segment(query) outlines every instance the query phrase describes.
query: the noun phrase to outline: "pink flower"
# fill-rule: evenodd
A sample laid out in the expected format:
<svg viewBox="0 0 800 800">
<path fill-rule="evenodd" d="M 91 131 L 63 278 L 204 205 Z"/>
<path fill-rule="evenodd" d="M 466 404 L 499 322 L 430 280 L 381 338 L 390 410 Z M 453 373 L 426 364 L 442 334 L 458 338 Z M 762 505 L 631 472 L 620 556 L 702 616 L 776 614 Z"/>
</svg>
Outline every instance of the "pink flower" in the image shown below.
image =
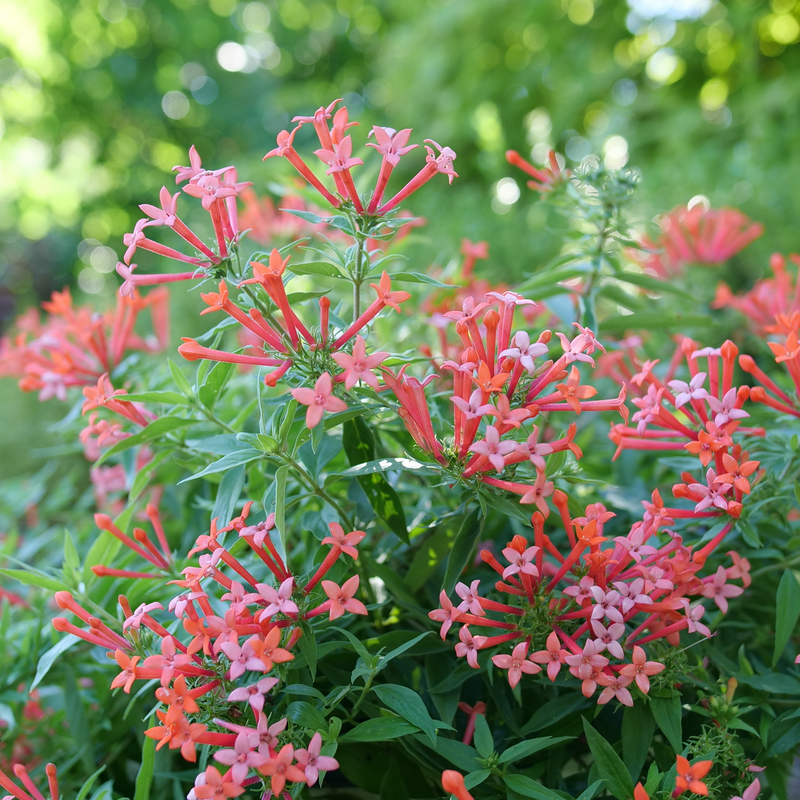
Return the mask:
<svg viewBox="0 0 800 800">
<path fill-rule="evenodd" d="M 750 414 L 735 406 L 738 400 L 736 387 L 734 387 L 726 392 L 721 401 L 710 395 L 707 400 L 711 408 L 715 413 L 714 423 L 718 427 L 722 427 L 732 420 L 737 420 L 750 417 Z"/>
<path fill-rule="evenodd" d="M 684 598 L 682 601 L 684 605 L 688 623 L 687 630 L 691 633 L 700 633 L 706 637 L 710 637 L 711 633 L 709 628 L 700 622 L 705 612 L 705 608 L 699 603 L 691 607 L 688 600 Z"/>
<path fill-rule="evenodd" d="M 278 613 L 282 613 L 286 615 L 299 615 L 299 609 L 291 598 L 294 586 L 294 579 L 290 577 L 283 581 L 277 591 L 271 586 L 262 583 L 256 584 L 257 594 L 248 595 L 248 603 L 263 599 L 267 604 L 266 608 L 260 612 L 258 619 L 262 621 L 271 617 Z"/>
<path fill-rule="evenodd" d="M 254 526 L 243 527 L 239 532 L 239 537 L 253 536 L 255 544 L 259 547 L 263 547 L 264 541 L 267 537 L 269 533 L 275 526 L 275 513 L 270 513 L 266 520 Z"/>
<path fill-rule="evenodd" d="M 621 601 L 620 593 L 614 590 L 607 592 L 597 586 L 593 586 L 591 592 L 595 603 L 592 609 L 591 619 L 597 620 L 601 620 L 605 617 L 616 623 L 623 623 L 623 615 L 617 607 Z"/>
<path fill-rule="evenodd" d="M 374 126 L 367 136 L 375 135 L 376 143 L 367 143 L 366 146 L 374 148 L 393 167 L 397 166 L 402 156 L 420 145 L 414 144 L 406 146 L 412 129 L 404 129 L 398 132 L 391 128 Z"/>
<path fill-rule="evenodd" d="M 356 560 L 358 554 L 355 547 L 366 535 L 364 531 L 357 530 L 346 534 L 340 524 L 333 522 L 328 524 L 332 536 L 324 538 L 321 543 L 332 545 L 351 557 Z"/>
<path fill-rule="evenodd" d="M 511 409 L 508 397 L 504 394 L 499 394 L 496 400 L 496 406 L 490 403 L 480 406 L 478 412 L 482 414 L 496 416 L 499 423 L 516 429 L 520 428 L 522 422 L 531 416 L 531 412 L 526 408 Z"/>
<path fill-rule="evenodd" d="M 320 770 L 327 771 L 338 769 L 339 765 L 335 758 L 320 755 L 322 741 L 320 733 L 316 732 L 312 738 L 307 749 L 299 749 L 295 751 L 295 757 L 298 765 L 304 772 L 306 777 L 307 785 L 312 786 L 317 782 Z"/>
<path fill-rule="evenodd" d="M 675 409 L 679 408 L 694 399 L 699 400 L 705 399 L 709 397 L 708 392 L 702 387 L 708 374 L 704 372 L 700 372 L 693 376 L 689 383 L 678 380 L 673 380 L 668 383 L 669 387 L 677 393 L 675 399 Z"/>
<path fill-rule="evenodd" d="M 547 671 L 548 677 L 551 681 L 555 680 L 565 660 L 566 653 L 561 647 L 560 641 L 558 636 L 555 632 L 551 632 L 548 636 L 546 644 L 546 650 L 538 651 L 529 656 L 531 660 L 539 664 L 547 664 Z"/>
<path fill-rule="evenodd" d="M 228 702 L 248 702 L 253 709 L 258 712 L 262 712 L 263 710 L 265 699 L 264 695 L 272 689 L 278 682 L 277 678 L 264 677 L 255 684 L 244 687 L 240 687 L 233 690 L 227 698 Z"/>
<path fill-rule="evenodd" d="M 632 663 L 623 667 L 620 674 L 626 676 L 630 680 L 635 679 L 637 685 L 642 692 L 648 694 L 650 687 L 649 676 L 657 674 L 664 670 L 665 665 L 659 662 L 651 661 L 647 661 L 645 651 L 640 646 L 635 646 L 633 652 Z"/>
<path fill-rule="evenodd" d="M 295 400 L 308 407 L 306 415 L 306 424 L 307 428 L 313 428 L 321 421 L 324 411 L 339 412 L 347 410 L 347 403 L 332 395 L 333 384 L 329 372 L 324 372 L 317 380 L 313 390 L 305 387 L 293 389 L 291 393 Z"/>
<path fill-rule="evenodd" d="M 469 420 L 479 418 L 486 414 L 486 410 L 487 406 L 483 405 L 483 391 L 479 388 L 474 390 L 470 396 L 469 402 L 460 397 L 454 396 L 450 398 L 453 403 L 464 415 L 465 419 Z"/>
<path fill-rule="evenodd" d="M 629 584 L 622 582 L 614 582 L 614 586 L 621 596 L 620 607 L 622 613 L 626 614 L 637 605 L 652 605 L 653 601 L 650 597 L 643 593 L 645 588 L 645 583 L 643 578 L 637 578 Z"/>
<path fill-rule="evenodd" d="M 221 651 L 227 656 L 230 661 L 229 676 L 231 680 L 234 680 L 242 675 L 250 667 L 246 667 L 246 663 L 251 659 L 254 654 L 253 650 L 249 643 L 245 643 L 244 647 L 241 647 L 237 644 L 233 642 L 223 642 L 220 646 Z"/>
<path fill-rule="evenodd" d="M 177 172 L 176 177 L 176 185 L 189 180 L 202 173 L 202 160 L 193 144 L 189 150 L 190 167 L 174 166 L 173 171 Z"/>
<path fill-rule="evenodd" d="M 453 162 L 457 157 L 455 152 L 447 146 L 443 147 L 430 138 L 423 141 L 427 144 L 425 148 L 427 152 L 426 163 L 435 165 L 438 172 L 447 175 L 450 185 L 454 177 L 459 177 L 453 168 Z M 439 152 L 438 157 L 434 151 L 428 144 L 433 145 Z"/>
<path fill-rule="evenodd" d="M 337 376 L 337 380 L 343 378 L 346 389 L 350 389 L 361 379 L 375 390 L 379 385 L 378 380 L 372 370 L 377 368 L 390 354 L 386 352 L 379 352 L 366 356 L 366 348 L 364 339 L 360 335 L 355 338 L 352 355 L 342 352 L 333 353 L 332 357 L 344 372 Z"/>
<path fill-rule="evenodd" d="M 541 667 L 526 658 L 529 645 L 527 642 L 522 642 L 514 647 L 511 655 L 504 654 L 492 656 L 492 661 L 497 667 L 508 670 L 508 677 L 509 683 L 512 689 L 516 687 L 523 673 L 528 674 L 536 674 L 541 671 Z"/>
<path fill-rule="evenodd" d="M 440 631 L 440 635 L 443 641 L 445 639 L 454 619 L 458 616 L 459 610 L 455 608 L 445 592 L 441 590 L 440 597 L 440 602 L 441 608 L 431 611 L 428 615 L 430 619 L 442 623 Z"/>
<path fill-rule="evenodd" d="M 723 613 L 727 613 L 728 607 L 727 599 L 741 595 L 744 591 L 742 587 L 726 583 L 727 579 L 727 572 L 725 568 L 720 566 L 710 581 L 704 583 L 702 592 L 703 596 L 713 599 L 716 604 Z"/>
<path fill-rule="evenodd" d="M 332 144 L 333 150 L 325 149 L 320 149 L 313 152 L 325 163 L 329 165 L 326 174 L 331 175 L 342 172 L 358 165 L 364 165 L 361 159 L 351 157 L 352 153 L 352 138 L 347 134 L 339 144 Z"/>
<path fill-rule="evenodd" d="M 125 620 L 123 624 L 123 631 L 131 627 L 136 629 L 140 628 L 144 616 L 154 609 L 163 609 L 163 605 L 159 603 L 155 602 L 148 604 L 142 604 L 134 611 L 132 615 Z"/>
<path fill-rule="evenodd" d="M 570 665 L 570 672 L 583 681 L 591 679 L 594 670 L 601 669 L 609 664 L 609 660 L 598 654 L 598 650 L 593 640 L 587 639 L 584 645 L 583 652 L 581 653 L 565 656 L 564 661 Z"/>
<path fill-rule="evenodd" d="M 231 776 L 234 782 L 241 785 L 245 780 L 251 768 L 258 769 L 267 763 L 267 759 L 254 750 L 258 742 L 258 736 L 241 733 L 237 735 L 233 749 L 223 749 L 214 753 L 214 759 L 231 768 Z"/>
<path fill-rule="evenodd" d="M 533 426 L 533 431 L 524 443 L 516 442 L 515 447 L 516 452 L 527 457 L 536 468 L 537 472 L 546 470 L 546 465 L 543 457 L 552 454 L 553 450 L 552 446 L 546 443 L 537 443 L 539 432 L 538 426 Z"/>
<path fill-rule="evenodd" d="M 469 450 L 478 454 L 486 457 L 494 468 L 498 473 L 502 472 L 505 465 L 504 456 L 514 451 L 516 446 L 515 442 L 511 441 L 501 441 L 499 432 L 496 427 L 489 425 L 486 429 L 485 439 L 470 446 Z"/>
<path fill-rule="evenodd" d="M 506 567 L 502 574 L 503 580 L 514 574 L 522 573 L 534 577 L 538 577 L 539 573 L 537 568 L 532 562 L 540 550 L 538 546 L 529 547 L 522 553 L 513 548 L 505 548 L 502 552 L 504 557 L 510 562 L 510 566 Z"/>
<path fill-rule="evenodd" d="M 657 548 L 644 544 L 644 529 L 640 527 L 630 532 L 627 537 L 615 537 L 613 540 L 626 549 L 636 563 L 640 562 L 642 558 L 657 553 Z"/>
<path fill-rule="evenodd" d="M 158 668 L 162 670 L 161 677 L 161 686 L 168 686 L 174 674 L 175 670 L 192 662 L 192 657 L 184 653 L 177 654 L 175 641 L 172 636 L 166 636 L 162 639 L 161 646 L 161 655 L 152 655 L 147 657 L 143 662 L 144 666 Z"/>
<path fill-rule="evenodd" d="M 597 683 L 605 687 L 598 698 L 598 704 L 605 704 L 615 697 L 623 704 L 630 707 L 633 707 L 633 700 L 629 690 L 626 687 L 631 684 L 632 679 L 621 674 L 614 676 L 601 672 L 597 677 Z"/>
<path fill-rule="evenodd" d="M 460 611 L 468 611 L 477 616 L 484 616 L 485 613 L 480 603 L 478 588 L 481 581 L 476 579 L 468 586 L 462 582 L 457 583 L 455 590 L 458 595 L 462 600 L 458 607 Z"/>
<path fill-rule="evenodd" d="M 624 659 L 624 652 L 622 647 L 617 640 L 626 633 L 624 624 L 618 623 L 613 623 L 606 628 L 602 623 L 596 620 L 591 620 L 591 626 L 596 638 L 594 641 L 597 653 L 607 649 L 610 654 L 619 659 Z"/>
<path fill-rule="evenodd" d="M 555 484 L 551 481 L 547 481 L 545 471 L 537 469 L 537 476 L 534 484 L 520 499 L 520 504 L 535 504 L 545 518 L 549 517 L 550 510 L 547 505 L 546 498 L 553 494 Z"/>
<path fill-rule="evenodd" d="M 505 350 L 500 353 L 500 357 L 510 357 L 520 362 L 523 368 L 527 371 L 529 375 L 533 375 L 536 369 L 535 360 L 548 352 L 548 348 L 546 344 L 536 342 L 531 344 L 529 333 L 522 331 L 518 331 L 514 336 L 512 341 L 515 346 Z"/>
<path fill-rule="evenodd" d="M 193 790 L 195 797 L 199 800 L 222 800 L 237 797 L 242 794 L 245 790 L 242 786 L 238 785 L 234 782 L 225 780 L 218 770 L 212 766 L 207 767 L 203 776 L 204 780 L 200 782 L 199 777 L 195 782 L 195 786 Z"/>
<path fill-rule="evenodd" d="M 761 786 L 757 777 L 748 787 L 744 792 L 742 796 L 737 796 L 730 799 L 732 800 L 756 800 L 760 792 Z"/>
<path fill-rule="evenodd" d="M 353 597 L 359 586 L 360 577 L 356 575 L 349 579 L 340 587 L 332 581 L 325 580 L 321 582 L 323 588 L 330 601 L 329 619 L 333 620 L 342 616 L 346 611 L 360 615 L 368 615 L 367 610 L 363 603 Z"/>
<path fill-rule="evenodd" d="M 593 579 L 589 576 L 583 576 L 580 580 L 579 584 L 567 587 L 563 591 L 563 593 L 573 598 L 578 604 L 582 604 L 583 600 L 591 599 L 591 589 L 595 584 Z"/>
<path fill-rule="evenodd" d="M 478 651 L 485 643 L 488 637 L 480 636 L 472 636 L 468 626 L 464 624 L 459 632 L 459 637 L 460 641 L 455 647 L 455 652 L 458 657 L 465 657 L 469 665 L 473 668 L 479 669 L 478 656 Z"/>
</svg>

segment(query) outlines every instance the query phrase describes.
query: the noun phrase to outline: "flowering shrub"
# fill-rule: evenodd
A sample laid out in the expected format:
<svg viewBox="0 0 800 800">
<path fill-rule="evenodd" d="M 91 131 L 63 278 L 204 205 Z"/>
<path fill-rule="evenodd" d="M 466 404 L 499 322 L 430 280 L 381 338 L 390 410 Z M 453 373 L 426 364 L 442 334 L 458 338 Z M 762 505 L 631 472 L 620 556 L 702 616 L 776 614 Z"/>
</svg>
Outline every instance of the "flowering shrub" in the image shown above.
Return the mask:
<svg viewBox="0 0 800 800">
<path fill-rule="evenodd" d="M 257 197 L 232 166 L 206 170 L 194 148 L 176 172 L 177 194 L 165 189 L 126 238 L 116 310 L 103 315 L 74 308 L 66 291 L 45 305 L 46 321 L 29 311 L 2 345 L 1 371 L 44 400 L 84 394 L 62 425 L 90 461 L 95 500 L 33 510 L 56 478 L 46 473 L 6 543 L 4 576 L 22 585 L 3 590 L 2 628 L 10 664 L 19 650 L 29 671 L 10 671 L 0 785 L 18 800 L 44 800 L 34 777 L 45 757 L 58 761 L 83 800 L 103 769 L 108 779 L 91 796 L 219 798 L 348 796 L 494 798 L 616 797 L 623 800 L 701 795 L 752 800 L 765 788 L 781 799 L 800 732 L 792 634 L 800 609 L 800 592 L 789 555 L 797 544 L 795 499 L 788 487 L 799 468 L 800 317 L 783 257 L 772 259 L 775 276 L 740 296 L 721 285 L 714 306 L 742 314 L 770 347 L 744 351 L 759 340 L 725 339 L 706 317 L 669 316 L 667 296 L 686 303 L 686 292 L 668 278 L 697 264 L 720 265 L 762 231 L 731 209 L 672 211 L 657 243 L 628 225 L 638 174 L 589 161 L 571 172 L 554 152 L 541 168 L 510 151 L 507 160 L 530 176 L 529 188 L 570 222 L 563 258 L 512 288 L 475 272 L 489 255 L 486 243 L 464 240 L 460 264 L 411 272 L 397 243 L 421 222 L 400 207 L 441 173 L 453 184 L 456 152 L 431 140 L 410 144 L 412 131 L 373 127 L 363 150 L 355 150 L 348 111 L 336 101 L 281 133 L 266 158 L 285 158 L 307 185 L 279 202 Z M 223 319 L 174 348 L 166 321 L 167 284 L 191 282 L 196 311 Z M 49 553 L 50 517 L 69 521 L 61 570 Z M 134 259 L 182 261 L 181 272 L 140 271 Z M 136 330 L 138 312 L 151 309 L 153 335 Z M 418 171 L 403 184 L 394 171 L 416 158 Z M 372 160 L 373 188 L 355 178 Z M 47 765 L 52 800 L 60 796 L 53 765 Z M 648 255 L 640 267 L 625 260 L 631 248 Z M 183 194 L 201 202 L 182 219 Z M 153 354 L 177 349 L 183 362 Z M 79 772 L 101 765 L 85 784 Z M 50 616 L 52 636 L 36 626 Z"/>
</svg>

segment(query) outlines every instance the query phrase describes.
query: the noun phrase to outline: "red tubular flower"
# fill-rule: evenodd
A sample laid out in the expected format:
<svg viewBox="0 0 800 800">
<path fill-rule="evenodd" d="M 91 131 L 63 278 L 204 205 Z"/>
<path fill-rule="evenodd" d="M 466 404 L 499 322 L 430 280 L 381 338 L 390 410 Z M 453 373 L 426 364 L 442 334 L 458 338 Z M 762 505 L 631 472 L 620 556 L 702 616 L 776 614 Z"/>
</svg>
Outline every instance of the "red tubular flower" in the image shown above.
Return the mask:
<svg viewBox="0 0 800 800">
<path fill-rule="evenodd" d="M 473 800 L 472 796 L 465 786 L 464 781 L 464 777 L 459 772 L 452 770 L 445 770 L 442 774 L 441 781 L 443 789 L 450 794 L 455 796 L 457 800 Z"/>
<path fill-rule="evenodd" d="M 555 151 L 551 150 L 548 154 L 549 167 L 538 169 L 524 159 L 516 151 L 508 150 L 505 155 L 507 160 L 511 165 L 520 168 L 533 178 L 527 185 L 532 189 L 542 194 L 549 192 L 569 179 L 571 175 L 570 170 L 561 170 Z"/>
</svg>

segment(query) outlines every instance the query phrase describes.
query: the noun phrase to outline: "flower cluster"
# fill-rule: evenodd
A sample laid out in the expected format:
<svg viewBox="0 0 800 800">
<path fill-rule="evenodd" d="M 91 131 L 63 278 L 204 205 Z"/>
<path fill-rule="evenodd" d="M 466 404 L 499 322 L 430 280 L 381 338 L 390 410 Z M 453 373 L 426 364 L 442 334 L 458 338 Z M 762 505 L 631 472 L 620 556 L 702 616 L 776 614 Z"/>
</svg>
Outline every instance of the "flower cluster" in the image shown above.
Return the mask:
<svg viewBox="0 0 800 800">
<path fill-rule="evenodd" d="M 22 391 L 38 391 L 40 401 L 55 397 L 66 401 L 68 388 L 94 384 L 105 374 L 112 372 L 130 351 L 158 352 L 166 347 L 169 340 L 168 295 L 162 291 L 154 291 L 144 298 L 137 293 L 118 297 L 114 309 L 105 313 L 97 313 L 90 306 L 74 306 L 69 289 L 52 293 L 51 300 L 41 304 L 47 316 L 43 323 L 33 308 L 17 320 L 18 334 L 0 339 L 0 375 L 18 377 Z M 154 335 L 144 338 L 135 331 L 137 317 L 146 309 L 150 310 Z"/>
<path fill-rule="evenodd" d="M 455 586 L 460 602 L 455 606 L 444 590 L 440 596 L 441 607 L 428 615 L 440 623 L 443 640 L 454 623 L 461 624 L 456 653 L 477 669 L 479 651 L 514 642 L 512 653 L 492 656 L 494 665 L 508 671 L 509 685 L 516 686 L 523 674 L 537 674 L 546 666 L 548 678 L 553 682 L 564 664 L 581 683 L 583 695 L 590 697 L 601 687 L 598 703 L 605 704 L 615 697 L 624 705 L 634 705 L 629 686 L 634 683 L 646 695 L 650 688 L 649 677 L 663 671 L 664 664 L 648 660 L 643 645 L 661 638 L 677 645 L 681 631 L 711 633 L 701 621 L 705 610 L 702 604 L 691 604 L 689 597 L 711 598 L 723 613 L 727 610 L 727 599 L 742 594 L 743 588 L 727 581 L 740 578 L 744 586 L 749 586 L 749 563 L 732 553 L 733 565 L 701 578 L 699 574 L 708 559 L 732 528 L 730 522 L 700 550 L 684 545 L 682 536 L 667 529 L 683 511 L 663 506 L 657 492 L 626 536 L 614 536 L 612 547 L 603 546 L 608 540 L 603 528 L 615 515 L 600 504 L 589 505 L 582 517 L 574 518 L 569 515 L 567 495 L 556 489 L 551 498 L 558 510 L 568 546 L 559 550 L 557 534 L 545 532 L 545 515 L 538 511 L 532 515 L 533 543 L 517 534 L 502 552 L 502 564 L 488 548 L 481 551 L 481 559 L 501 577 L 495 584 L 496 592 L 509 598 L 504 602 L 480 596 L 480 579 Z M 489 637 L 473 633 L 475 628 L 495 628 L 499 633 Z"/>
<path fill-rule="evenodd" d="M 256 524 L 247 522 L 252 503 L 246 505 L 241 515 L 220 529 L 213 520 L 209 534 L 200 536 L 189 555 L 200 553 L 198 565 L 182 568 L 182 577 L 169 581 L 185 590 L 170 601 L 169 610 L 182 625 L 188 640 L 169 632 L 154 614 L 164 608 L 160 602 L 143 603 L 133 610 L 123 594 L 118 600 L 125 617 L 120 634 L 82 607 L 69 592 L 56 593 L 56 603 L 89 626 L 85 629 L 57 616 L 53 626 L 106 649 L 121 670 L 110 686 L 130 693 L 135 681 L 158 680 L 156 717 L 158 724 L 145 731 L 158 745 L 180 750 L 185 759 L 195 762 L 198 743 L 213 746 L 213 759 L 226 768 L 222 772 L 213 765 L 198 776 L 191 797 L 201 800 L 213 797 L 222 786 L 226 797 L 235 797 L 252 784 L 265 779 L 274 795 L 279 797 L 287 782 L 315 785 L 320 772 L 339 768 L 335 759 L 321 752 L 322 736 L 316 732 L 305 747 L 298 747 L 298 728 L 287 719 L 270 717 L 268 712 L 283 676 L 279 666 L 296 658 L 292 650 L 311 621 L 325 614 L 332 621 L 346 614 L 367 615 L 367 609 L 357 597 L 360 576 L 354 575 L 340 585 L 325 577 L 343 554 L 355 560 L 363 531 L 345 532 L 338 523 L 330 523 L 330 534 L 321 544 L 330 548 L 312 575 L 303 580 L 291 573 L 276 544 L 274 514 Z M 98 514 L 96 523 L 158 569 L 158 574 L 94 567 L 96 575 L 133 578 L 162 578 L 174 573 L 174 562 L 157 509 L 147 507 L 158 541 L 158 546 L 138 527 L 132 540 L 107 517 Z M 247 566 L 218 540 L 231 531 L 248 546 L 253 564 Z M 271 574 L 271 582 L 263 582 L 250 572 L 265 569 Z"/>
<path fill-rule="evenodd" d="M 399 402 L 398 413 L 417 445 L 460 481 L 475 477 L 483 483 L 521 496 L 521 504 L 536 504 L 544 516 L 550 513 L 545 499 L 553 492 L 553 482 L 546 480 L 545 457 L 568 449 L 578 458 L 583 454 L 573 441 L 577 428 L 571 423 L 564 435 L 549 442 L 539 441 L 540 429 L 535 423 L 522 440 L 517 439 L 527 421 L 546 420 L 548 412 L 564 412 L 579 415 L 584 411 L 616 410 L 627 418 L 624 388 L 616 399 L 592 400 L 597 390 L 582 383 L 577 363 L 595 364 L 591 354 L 603 348 L 591 331 L 576 324 L 579 332 L 571 341 L 562 333 L 557 333 L 562 353 L 548 358 L 553 333 L 545 328 L 534 342 L 526 331 L 513 332 L 515 308 L 534 304 L 515 292 L 489 292 L 482 303 L 469 296 L 464 299 L 460 310 L 449 311 L 443 316 L 453 324 L 462 344 L 458 360 L 445 361 L 441 367 L 453 373 L 452 428 L 445 437 L 436 435 L 424 387 L 434 376 L 421 381 L 405 374 L 405 367 L 397 375 L 384 368 L 383 378 Z M 530 484 L 496 477 L 507 468 L 528 463 L 536 472 Z"/>
<path fill-rule="evenodd" d="M 680 206 L 663 216 L 660 222 L 661 234 L 655 241 L 643 236 L 641 242 L 645 258 L 642 263 L 644 269 L 663 279 L 684 272 L 687 265 L 692 264 L 713 266 L 722 264 L 763 234 L 763 225 L 752 221 L 740 211 L 731 208 L 713 209 L 699 203 L 689 208 Z M 639 260 L 640 253 L 631 251 L 630 255 L 635 260 Z"/>
</svg>

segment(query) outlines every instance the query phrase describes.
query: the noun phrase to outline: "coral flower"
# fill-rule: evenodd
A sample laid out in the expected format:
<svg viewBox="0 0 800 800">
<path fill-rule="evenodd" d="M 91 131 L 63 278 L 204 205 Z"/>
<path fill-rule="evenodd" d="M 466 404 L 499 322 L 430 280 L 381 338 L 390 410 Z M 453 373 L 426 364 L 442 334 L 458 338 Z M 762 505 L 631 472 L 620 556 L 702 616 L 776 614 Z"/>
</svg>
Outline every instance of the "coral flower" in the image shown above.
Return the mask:
<svg viewBox="0 0 800 800">
<path fill-rule="evenodd" d="M 705 777 L 713 765 L 713 760 L 699 761 L 692 765 L 689 762 L 685 757 L 677 755 L 677 764 L 676 788 L 673 793 L 673 797 L 677 797 L 687 789 L 695 794 L 706 796 L 708 795 L 708 789 L 706 785 L 701 779 Z"/>
</svg>

